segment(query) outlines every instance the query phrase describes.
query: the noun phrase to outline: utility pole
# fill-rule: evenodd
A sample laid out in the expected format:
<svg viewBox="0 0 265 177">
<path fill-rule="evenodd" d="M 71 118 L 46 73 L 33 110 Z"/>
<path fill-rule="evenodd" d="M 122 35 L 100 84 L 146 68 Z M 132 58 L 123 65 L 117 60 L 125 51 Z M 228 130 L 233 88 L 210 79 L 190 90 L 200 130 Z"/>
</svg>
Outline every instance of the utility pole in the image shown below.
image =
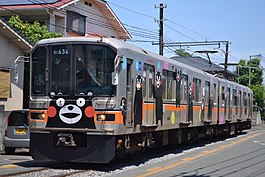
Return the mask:
<svg viewBox="0 0 265 177">
<path fill-rule="evenodd" d="M 163 21 L 164 19 L 163 14 L 164 8 L 168 7 L 162 3 L 160 3 L 159 8 L 160 8 L 160 12 L 159 25 L 159 55 L 162 55 L 163 57 L 163 49 L 164 45 L 163 36 Z M 155 8 L 157 8 L 156 5 Z"/>
<path fill-rule="evenodd" d="M 228 64 L 228 48 L 229 44 L 227 40 L 226 45 L 225 57 L 224 70 L 224 74 L 226 79 L 228 79 L 228 73 L 227 75 L 228 69 L 227 70 Z"/>
</svg>

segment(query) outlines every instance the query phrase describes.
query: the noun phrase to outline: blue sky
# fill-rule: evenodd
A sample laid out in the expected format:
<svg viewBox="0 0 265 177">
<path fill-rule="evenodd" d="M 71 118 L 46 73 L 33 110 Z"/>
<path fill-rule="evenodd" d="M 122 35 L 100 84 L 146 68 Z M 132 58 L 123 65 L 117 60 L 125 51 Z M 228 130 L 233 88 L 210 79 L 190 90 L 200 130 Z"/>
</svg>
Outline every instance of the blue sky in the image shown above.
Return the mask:
<svg viewBox="0 0 265 177">
<path fill-rule="evenodd" d="M 184 0 L 163 0 L 165 1 L 151 0 L 136 1 L 128 0 L 107 0 L 114 12 L 122 22 L 130 26 L 126 26 L 130 32 L 134 29 L 137 35 L 132 35 L 134 40 L 154 40 L 154 34 L 158 33 L 159 24 L 154 21 L 159 19 L 159 9 L 153 6 L 157 6 L 161 3 L 167 4 L 167 8 L 164 9 L 164 33 L 166 36 L 166 42 L 193 42 L 217 40 L 228 41 L 232 43 L 229 46 L 229 62 L 237 62 L 241 59 L 249 59 L 250 55 L 262 54 L 262 66 L 265 67 L 265 0 Z M 211 56 L 211 59 L 218 64 L 224 62 L 224 46 L 221 46 L 218 50 L 217 46 L 205 46 L 202 48 L 196 48 L 192 47 L 185 49 L 189 52 L 192 53 L 197 50 L 217 50 L 220 52 Z M 142 43 L 134 42 L 134 44 L 148 50 L 158 53 L 158 46 L 147 43 Z M 145 29 L 150 39 L 139 37 L 139 32 L 143 32 Z M 175 54 L 167 48 L 164 52 L 167 57 L 173 56 Z"/>
</svg>

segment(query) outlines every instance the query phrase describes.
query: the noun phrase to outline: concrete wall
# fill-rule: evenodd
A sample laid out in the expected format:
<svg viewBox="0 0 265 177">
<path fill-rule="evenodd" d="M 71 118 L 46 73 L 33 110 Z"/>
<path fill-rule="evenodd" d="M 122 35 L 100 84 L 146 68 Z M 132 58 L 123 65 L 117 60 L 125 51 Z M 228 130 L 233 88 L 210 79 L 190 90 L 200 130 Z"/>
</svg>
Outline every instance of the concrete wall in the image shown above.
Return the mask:
<svg viewBox="0 0 265 177">
<path fill-rule="evenodd" d="M 255 112 L 254 110 L 253 114 L 252 125 L 261 125 L 262 123 L 261 116 L 260 112 Z"/>
<path fill-rule="evenodd" d="M 7 118 L 10 112 L 8 111 L 0 111 L 0 152 L 3 151 L 4 151 L 3 140 L 4 135 L 6 128 L 7 124 L 6 123 Z"/>
</svg>

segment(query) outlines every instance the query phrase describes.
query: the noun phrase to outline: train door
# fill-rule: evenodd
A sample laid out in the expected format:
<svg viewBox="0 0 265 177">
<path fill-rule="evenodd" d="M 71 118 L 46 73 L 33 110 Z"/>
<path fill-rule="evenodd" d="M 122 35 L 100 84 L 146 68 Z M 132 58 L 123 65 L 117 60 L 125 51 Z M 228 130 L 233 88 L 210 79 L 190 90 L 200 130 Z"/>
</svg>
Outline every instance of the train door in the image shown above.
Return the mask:
<svg viewBox="0 0 265 177">
<path fill-rule="evenodd" d="M 209 114 L 210 108 L 209 110 L 210 103 L 209 105 L 210 97 L 210 82 L 206 81 L 205 84 L 205 92 L 204 90 L 205 94 L 205 102 L 204 117 L 201 119 L 207 121 L 210 119 Z"/>
<path fill-rule="evenodd" d="M 132 63 L 133 61 L 128 59 L 127 62 L 127 71 L 126 88 L 126 99 L 127 103 L 126 120 L 126 126 L 128 127 L 132 126 L 133 122 L 133 95 L 134 91 L 133 80 L 132 74 L 133 76 L 132 70 L 133 66 Z"/>
<path fill-rule="evenodd" d="M 227 109 L 228 105 L 228 94 L 227 94 L 228 92 L 228 88 L 226 88 L 224 100 L 225 101 L 224 106 L 224 120 L 227 120 L 228 114 L 227 115 L 228 111 L 228 107 Z"/>
<path fill-rule="evenodd" d="M 238 102 L 237 94 L 237 90 L 235 89 L 233 89 L 232 98 L 232 115 L 233 121 L 236 121 L 238 118 L 238 106 L 237 102 Z"/>
<path fill-rule="evenodd" d="M 228 96 L 227 94 L 228 102 L 228 109 L 227 112 L 228 110 L 228 115 L 227 120 L 231 120 L 232 116 L 232 112 L 231 99 L 231 90 L 232 89 L 228 88 L 227 89 L 228 94 L 227 92 Z"/>
<path fill-rule="evenodd" d="M 149 64 L 144 64 L 144 72 L 143 89 L 144 103 L 145 107 L 144 112 L 145 110 L 144 116 L 145 118 L 143 122 L 143 125 L 152 125 L 156 123 L 155 116 L 154 96 L 153 91 L 154 87 L 155 75 L 155 71 L 154 66 L 148 65 Z"/>
<path fill-rule="evenodd" d="M 218 120 L 220 124 L 223 124 L 225 122 L 226 116 L 226 105 L 227 101 L 226 100 L 225 87 L 223 86 L 219 83 L 220 87 L 219 85 L 219 93 L 220 91 L 219 100 L 219 106 L 218 111 L 219 109 L 218 116 L 219 114 Z"/>
<path fill-rule="evenodd" d="M 247 117 L 247 103 L 246 92 L 243 92 L 243 116 L 245 120 Z"/>
<path fill-rule="evenodd" d="M 213 86 L 210 93 L 211 97 L 210 95 L 211 99 L 211 114 L 210 116 L 212 121 L 216 124 L 217 122 L 217 97 L 216 99 L 217 95 L 217 87 L 216 83 L 213 83 L 212 86 Z"/>
<path fill-rule="evenodd" d="M 243 113 L 242 109 L 243 111 L 242 106 L 242 93 L 243 92 L 239 91 L 239 97 L 238 101 L 239 107 L 239 119 L 242 119 L 242 111 Z"/>
<path fill-rule="evenodd" d="M 186 110 L 188 110 L 188 105 L 189 91 L 188 80 L 188 76 L 183 74 L 182 73 L 181 86 L 182 89 L 181 94 L 182 102 L 184 103 L 185 107 L 184 106 L 184 111 L 181 112 L 181 120 L 183 120 L 183 122 L 189 122 L 190 120 L 191 124 L 193 120 L 192 117 L 188 117 L 186 113 Z"/>
</svg>

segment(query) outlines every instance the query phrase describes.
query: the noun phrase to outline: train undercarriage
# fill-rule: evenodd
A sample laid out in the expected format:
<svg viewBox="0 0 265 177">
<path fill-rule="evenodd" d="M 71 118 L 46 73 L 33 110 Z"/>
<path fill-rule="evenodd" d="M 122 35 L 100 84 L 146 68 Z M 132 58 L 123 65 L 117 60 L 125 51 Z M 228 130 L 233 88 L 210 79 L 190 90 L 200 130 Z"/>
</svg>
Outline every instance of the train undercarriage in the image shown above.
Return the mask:
<svg viewBox="0 0 265 177">
<path fill-rule="evenodd" d="M 138 152 L 153 147 L 158 147 L 175 144 L 191 144 L 196 143 L 203 139 L 211 140 L 218 138 L 226 138 L 232 135 L 236 135 L 244 130 L 251 128 L 251 120 L 233 123 L 229 123 L 218 125 L 205 124 L 204 126 L 191 127 L 183 126 L 177 129 L 170 129 L 158 131 L 153 131 L 152 128 L 142 128 L 146 131 L 140 133 L 117 135 L 112 134 L 111 131 L 93 131 L 90 129 L 78 129 L 54 128 L 32 129 L 31 132 L 31 145 L 30 152 L 33 158 L 37 160 L 51 160 L 73 162 L 98 163 L 109 163 L 114 160 L 125 156 L 126 155 L 134 155 Z"/>
</svg>

